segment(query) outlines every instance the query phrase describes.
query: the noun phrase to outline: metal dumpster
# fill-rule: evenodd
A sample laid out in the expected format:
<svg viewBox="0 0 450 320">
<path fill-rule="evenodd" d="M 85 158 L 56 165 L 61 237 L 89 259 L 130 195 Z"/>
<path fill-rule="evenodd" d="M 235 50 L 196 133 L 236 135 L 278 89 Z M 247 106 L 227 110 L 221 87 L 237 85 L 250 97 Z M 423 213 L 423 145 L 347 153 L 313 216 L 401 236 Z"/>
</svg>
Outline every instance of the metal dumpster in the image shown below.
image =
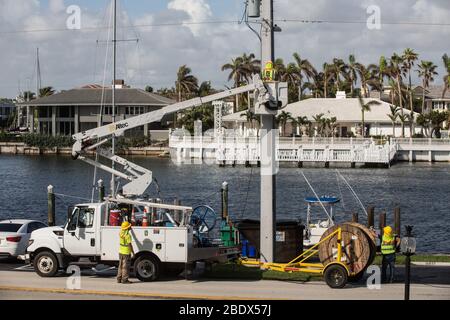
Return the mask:
<svg viewBox="0 0 450 320">
<path fill-rule="evenodd" d="M 276 226 L 275 258 L 275 262 L 285 263 L 290 261 L 299 255 L 303 252 L 303 234 L 304 226 L 299 221 L 291 220 L 278 220 Z M 259 258 L 260 252 L 260 220 L 243 219 L 235 222 L 235 226 L 239 231 L 241 243 L 244 246 L 242 251 L 250 258 Z"/>
</svg>

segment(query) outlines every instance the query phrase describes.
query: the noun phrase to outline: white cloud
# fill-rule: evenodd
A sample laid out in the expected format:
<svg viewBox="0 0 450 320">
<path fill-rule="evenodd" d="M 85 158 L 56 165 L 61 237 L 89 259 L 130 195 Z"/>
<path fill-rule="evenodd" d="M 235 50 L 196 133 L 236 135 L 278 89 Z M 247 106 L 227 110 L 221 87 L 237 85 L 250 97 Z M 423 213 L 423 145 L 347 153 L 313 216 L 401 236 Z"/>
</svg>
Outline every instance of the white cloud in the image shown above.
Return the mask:
<svg viewBox="0 0 450 320">
<path fill-rule="evenodd" d="M 209 4 L 204 0 L 173 0 L 168 3 L 168 9 L 174 10 L 183 11 L 187 13 L 189 18 L 182 21 L 184 22 L 190 22 L 192 23 L 205 21 L 211 18 L 212 14 Z M 199 35 L 202 30 L 204 30 L 204 27 L 197 25 L 189 25 L 190 30 L 196 35 Z"/>
<path fill-rule="evenodd" d="M 67 15 L 60 7 L 65 2 L 58 0 L 51 1 L 53 8 L 45 6 L 43 1 L 31 0 L 0 0 L 0 70 L 9 77 L 0 78 L 0 96 L 14 97 L 17 93 L 17 84 L 20 78 L 23 90 L 27 78 L 32 77 L 36 47 L 40 46 L 43 84 L 54 86 L 59 90 L 94 82 L 102 82 L 106 45 L 95 41 L 107 39 L 107 30 L 82 29 L 78 31 L 24 33 L 4 34 L 3 30 L 44 29 L 64 29 Z M 194 25 L 137 28 L 139 43 L 127 42 L 118 44 L 118 75 L 134 86 L 144 87 L 147 83 L 155 88 L 174 85 L 176 71 L 180 65 L 187 64 L 201 81 L 210 79 L 217 88 L 223 88 L 227 83 L 227 73 L 220 70 L 221 66 L 232 58 L 245 52 L 259 53 L 259 42 L 255 35 L 243 25 L 231 24 L 200 24 Z M 450 27 L 383 25 L 381 30 L 369 31 L 364 24 L 306 24 L 280 21 L 283 32 L 276 34 L 276 55 L 292 62 L 292 52 L 299 52 L 302 57 L 307 58 L 319 69 L 324 62 L 336 57 L 347 59 L 349 54 L 354 53 L 358 60 L 366 64 L 378 61 L 380 55 L 390 56 L 394 52 L 400 52 L 408 46 L 420 53 L 420 58 L 434 61 L 441 68 L 441 56 L 446 52 L 450 54 L 450 48 L 446 40 L 450 38 Z M 315 19 L 364 21 L 366 17 L 366 7 L 373 4 L 381 6 L 382 22 L 393 21 L 447 22 L 450 12 L 450 2 L 446 0 L 412 0 L 408 1 L 376 0 L 334 0 L 277 0 L 275 4 L 275 19 Z M 235 20 L 241 12 L 233 12 L 232 17 L 226 16 L 217 9 L 218 1 L 196 0 L 171 0 L 165 9 L 158 12 L 143 12 L 132 19 L 125 12 L 121 12 L 119 26 L 132 23 L 140 25 L 217 20 Z M 85 7 L 82 12 L 82 26 L 91 27 L 107 24 L 109 17 L 102 12 L 94 12 Z M 122 39 L 136 38 L 133 28 L 119 30 L 118 37 Z M 228 0 L 233 7 L 241 6 L 242 0 Z M 107 74 L 109 83 L 111 73 L 109 60 Z M 442 75 L 435 78 L 440 81 Z"/>
</svg>

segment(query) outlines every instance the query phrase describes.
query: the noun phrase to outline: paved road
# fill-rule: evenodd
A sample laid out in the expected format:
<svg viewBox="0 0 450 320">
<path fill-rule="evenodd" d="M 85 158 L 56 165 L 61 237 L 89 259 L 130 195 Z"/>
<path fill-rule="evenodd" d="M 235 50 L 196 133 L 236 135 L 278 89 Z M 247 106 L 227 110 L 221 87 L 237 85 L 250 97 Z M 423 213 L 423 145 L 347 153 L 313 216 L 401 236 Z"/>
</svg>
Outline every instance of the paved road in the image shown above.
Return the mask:
<svg viewBox="0 0 450 320">
<path fill-rule="evenodd" d="M 282 281 L 255 280 L 249 281 L 227 281 L 200 279 L 194 280 L 176 279 L 172 278 L 152 283 L 144 283 L 132 278 L 133 284 L 127 285 L 116 284 L 114 276 L 115 270 L 110 270 L 97 275 L 89 270 L 83 271 L 80 285 L 82 289 L 74 291 L 67 288 L 67 283 L 72 283 L 70 278 L 64 275 L 53 278 L 41 278 L 34 273 L 31 267 L 20 263 L 0 263 L 0 299 L 104 299 L 124 297 L 132 299 L 280 299 L 403 299 L 404 285 L 400 283 L 382 285 L 381 289 L 368 290 L 364 281 L 358 284 L 349 284 L 346 288 L 338 290 L 330 289 L 324 282 L 313 282 L 305 283 Z M 430 267 L 415 267 L 416 271 L 420 270 L 421 280 L 411 285 L 411 299 L 450 299 L 450 268 Z"/>
</svg>

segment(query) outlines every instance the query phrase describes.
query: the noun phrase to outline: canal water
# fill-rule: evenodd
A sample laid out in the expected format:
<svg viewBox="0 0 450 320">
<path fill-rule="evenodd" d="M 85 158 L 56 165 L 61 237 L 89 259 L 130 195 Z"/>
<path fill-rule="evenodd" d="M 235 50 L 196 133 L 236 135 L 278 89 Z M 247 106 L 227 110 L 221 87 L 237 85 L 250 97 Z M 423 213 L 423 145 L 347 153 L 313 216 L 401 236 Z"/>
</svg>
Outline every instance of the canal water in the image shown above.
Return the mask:
<svg viewBox="0 0 450 320">
<path fill-rule="evenodd" d="M 376 207 L 376 214 L 385 209 L 388 215 L 388 223 L 393 223 L 393 208 L 400 205 L 402 212 L 402 223 L 413 225 L 415 234 L 418 239 L 418 250 L 422 252 L 450 252 L 450 165 L 446 163 L 398 163 L 390 169 L 376 169 L 360 168 L 338 169 L 355 190 L 365 206 L 372 205 Z M 90 202 L 94 169 L 81 161 L 74 161 L 67 157 L 57 156 L 13 156 L 1 155 L 0 160 L 0 219 L 11 218 L 28 218 L 46 221 L 47 215 L 47 202 L 46 191 L 49 184 L 54 186 L 57 197 L 57 224 L 63 224 L 67 215 L 67 207 L 72 204 Z M 215 165 L 189 165 L 178 166 L 169 159 L 162 159 L 135 157 L 133 161 L 152 170 L 160 186 L 161 197 L 171 203 L 176 196 L 186 205 L 195 206 L 203 204 L 210 205 L 220 215 L 220 193 L 221 183 L 226 180 L 229 184 L 230 215 L 234 219 L 259 218 L 259 168 L 229 167 L 221 168 Z M 314 196 L 301 175 L 301 168 L 281 168 L 277 178 L 277 219 L 304 219 L 306 214 L 305 197 Z M 336 220 L 341 221 L 350 220 L 352 211 L 359 211 L 360 220 L 365 221 L 365 215 L 343 181 L 338 178 L 334 169 L 304 168 L 303 172 L 319 195 L 335 195 L 343 200 L 336 206 Z M 156 197 L 156 188 L 154 184 L 149 189 L 149 195 Z M 99 171 L 97 176 L 109 182 L 109 176 Z M 319 208 L 313 212 L 325 216 Z"/>
</svg>

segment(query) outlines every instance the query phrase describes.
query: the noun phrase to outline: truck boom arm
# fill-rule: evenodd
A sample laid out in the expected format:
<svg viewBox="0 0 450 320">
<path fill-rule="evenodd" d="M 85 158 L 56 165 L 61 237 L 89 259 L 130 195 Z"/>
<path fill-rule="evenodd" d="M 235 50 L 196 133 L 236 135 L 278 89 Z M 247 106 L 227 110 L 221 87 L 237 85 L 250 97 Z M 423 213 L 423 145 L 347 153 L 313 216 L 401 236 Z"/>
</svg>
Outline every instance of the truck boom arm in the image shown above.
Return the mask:
<svg viewBox="0 0 450 320">
<path fill-rule="evenodd" d="M 252 83 L 244 86 L 228 90 L 204 97 L 200 97 L 169 105 L 158 110 L 150 112 L 127 119 L 75 134 L 73 138 L 75 142 L 72 148 L 72 158 L 79 159 L 108 172 L 112 173 L 131 182 L 123 187 L 123 191 L 124 195 L 142 195 L 152 182 L 152 172 L 112 153 L 98 148 L 112 137 L 121 135 L 127 130 L 160 120 L 167 114 L 174 113 L 210 102 L 238 94 L 256 90 L 259 100 L 267 96 L 268 91 L 265 85 L 261 80 L 259 75 L 254 75 Z M 83 152 L 88 150 L 96 150 L 97 154 L 123 166 L 123 169 L 128 173 L 123 173 L 98 162 L 83 156 Z M 99 142 L 94 141 L 99 139 L 103 139 Z"/>
</svg>

